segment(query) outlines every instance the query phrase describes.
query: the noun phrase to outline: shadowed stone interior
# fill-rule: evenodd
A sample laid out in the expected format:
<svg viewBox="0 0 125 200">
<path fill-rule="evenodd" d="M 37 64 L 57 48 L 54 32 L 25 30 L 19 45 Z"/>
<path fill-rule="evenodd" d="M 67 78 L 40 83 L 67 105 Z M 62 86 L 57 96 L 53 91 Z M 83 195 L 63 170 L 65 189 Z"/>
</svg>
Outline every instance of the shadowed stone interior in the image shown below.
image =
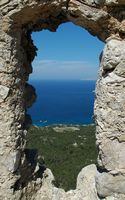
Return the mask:
<svg viewBox="0 0 125 200">
<path fill-rule="evenodd" d="M 0 0 L 0 92 L 0 182 L 0 200 L 79 200 L 98 200 L 102 199 L 109 200 L 124 200 L 125 198 L 125 114 L 125 21 L 125 0 L 22 0 Z M 77 25 L 87 29 L 90 33 L 106 43 L 103 51 L 100 57 L 100 71 L 96 89 L 95 111 L 97 147 L 98 149 L 98 167 L 91 165 L 82 169 L 78 176 L 77 181 L 76 189 L 66 192 L 62 189 L 56 188 L 53 184 L 54 177 L 49 169 L 41 169 L 37 162 L 38 151 L 34 150 L 30 151 L 25 148 L 25 136 L 27 131 L 28 123 L 32 121 L 26 114 L 26 109 L 31 106 L 35 99 L 35 89 L 27 83 L 29 75 L 32 71 L 32 62 L 36 54 L 36 49 L 31 38 L 32 31 L 39 31 L 46 29 L 55 32 L 59 24 L 70 21 Z"/>
</svg>

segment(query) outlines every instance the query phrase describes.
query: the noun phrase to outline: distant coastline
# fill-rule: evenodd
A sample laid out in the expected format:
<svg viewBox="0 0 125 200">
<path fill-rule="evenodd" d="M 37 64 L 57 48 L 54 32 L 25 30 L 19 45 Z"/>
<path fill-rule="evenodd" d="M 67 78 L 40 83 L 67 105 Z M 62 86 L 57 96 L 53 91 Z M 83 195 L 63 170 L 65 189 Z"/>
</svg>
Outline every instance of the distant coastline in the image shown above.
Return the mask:
<svg viewBox="0 0 125 200">
<path fill-rule="evenodd" d="M 73 127 L 81 127 L 79 128 L 83 127 L 87 127 L 94 126 L 97 124 L 93 123 L 91 124 L 81 124 L 83 125 L 77 124 L 53 124 L 41 126 L 38 126 L 34 124 L 32 124 L 30 128 L 49 128 L 52 127 L 50 128 L 59 127 L 64 127 L 62 128 L 66 127 L 64 128 Z"/>
</svg>

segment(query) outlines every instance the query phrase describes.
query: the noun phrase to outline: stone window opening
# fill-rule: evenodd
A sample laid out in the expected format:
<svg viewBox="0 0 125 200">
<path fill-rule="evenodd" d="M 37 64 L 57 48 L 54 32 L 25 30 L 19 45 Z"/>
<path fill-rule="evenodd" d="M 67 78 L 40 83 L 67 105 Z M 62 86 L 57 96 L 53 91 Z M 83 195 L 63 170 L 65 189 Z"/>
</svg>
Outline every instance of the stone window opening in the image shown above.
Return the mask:
<svg viewBox="0 0 125 200">
<path fill-rule="evenodd" d="M 91 46 L 87 47 L 86 45 L 88 45 L 84 42 L 84 38 L 85 39 L 90 40 L 85 37 L 88 37 L 89 39 L 89 35 L 91 37 L 90 35 L 85 32 L 82 36 L 82 34 L 80 34 L 81 40 L 83 40 L 83 41 L 81 41 L 85 47 L 84 46 L 83 55 L 83 60 L 86 60 L 87 63 L 86 57 L 85 59 L 84 57 L 84 50 L 85 52 L 88 47 L 89 50 L 87 51 L 89 51 L 91 55 L 92 53 L 92 49 L 96 48 Z M 35 78 L 35 82 L 37 78 L 36 79 L 35 75 L 37 76 L 38 76 L 38 78 L 39 82 L 41 80 L 42 82 L 42 78 L 44 78 L 42 74 L 42 71 L 42 70 L 40 70 L 40 66 L 39 65 L 39 70 L 41 71 L 40 73 L 39 71 L 39 75 L 41 72 L 41 76 L 43 77 L 40 78 L 37 73 L 34 72 L 35 70 L 35 66 L 33 67 L 32 80 L 32 81 L 29 83 L 33 85 L 34 81 Z M 39 56 L 39 51 L 41 50 L 38 49 L 38 58 L 36 56 L 36 60 L 38 63 L 39 59 L 38 61 L 39 58 L 42 62 L 43 59 L 43 61 L 47 58 L 45 58 L 40 54 Z M 42 39 L 39 41 L 37 41 L 38 45 L 40 42 L 42 47 L 43 46 L 44 49 L 45 48 L 45 44 L 46 45 L 44 40 L 45 36 L 45 32 L 43 35 L 44 36 L 43 39 Z M 98 44 L 99 43 L 95 42 L 95 40 L 93 37 L 91 40 L 91 45 L 93 45 L 94 47 L 95 43 L 101 46 L 98 51 L 100 54 L 100 51 L 101 47 L 102 47 L 100 43 Z M 39 118 L 40 123 L 38 122 L 39 125 L 41 122 L 41 124 L 46 122 L 47 124 L 47 121 L 45 117 L 43 121 L 42 115 L 41 118 Z M 47 32 L 46 34 L 50 35 L 47 37 L 51 37 L 54 39 L 55 38 L 57 33 L 54 33 L 51 34 Z M 74 47 L 70 50 L 78 52 L 79 50 L 78 46 L 76 47 L 75 48 L 75 44 Z M 75 31 L 77 35 L 77 27 L 75 27 L 76 25 L 75 26 L 71 25 L 73 26 L 69 25 L 72 27 L 73 31 Z M 81 168 L 79 166 L 79 172 L 80 170 L 82 167 L 83 166 L 86 164 L 83 164 L 87 162 L 85 161 L 84 160 L 82 164 L 81 162 Z M 30 94 L 29 99 L 31 105 L 31 98 L 32 100 L 31 95 L 31 85 L 30 87 L 30 91 L 29 89 Z M 59 48 L 59 46 L 55 44 L 54 46 L 53 46 L 53 49 L 54 48 L 58 49 L 57 52 L 58 51 L 60 50 L 57 48 Z M 69 36 L 69 35 L 72 33 L 67 31 L 65 34 L 67 35 L 68 38 Z M 82 74 L 83 72 L 83 74 L 85 78 L 87 75 L 85 76 L 84 74 L 86 74 L 85 70 L 81 71 Z M 63 31 L 67 28 L 63 28 L 66 26 L 67 27 L 65 23 L 62 27 L 63 27 L 62 31 Z M 42 109 L 43 105 L 42 107 L 42 99 L 41 101 L 41 105 L 40 103 L 41 107 L 38 109 Z M 36 108 L 35 114 L 37 117 L 37 112 L 38 108 Z M 70 59 L 71 56 L 69 52 L 69 60 L 72 60 L 72 58 Z M 71 42 L 71 41 L 68 43 L 66 43 L 67 47 Z M 94 93 L 95 89 L 96 88 L 93 88 L 91 92 L 93 91 Z M 45 57 L 45 55 L 44 51 L 45 51 L 43 48 L 43 54 Z M 44 84 L 43 86 L 41 81 L 41 87 L 44 87 Z M 82 109 L 81 107 L 81 111 L 83 109 L 85 109 L 84 105 Z M 42 147 L 40 148 L 40 145 L 39 146 L 40 150 L 41 149 L 41 153 L 42 151 Z M 67 52 L 67 48 L 66 46 L 64 51 L 66 50 Z M 41 94 L 36 94 L 36 95 L 39 99 L 39 97 L 37 96 Z M 71 126 L 71 122 L 69 122 L 69 126 Z M 34 92 L 33 94 L 33 98 L 35 101 L 34 96 Z M 91 161 L 90 161 L 88 162 L 93 163 L 91 162 L 93 159 L 91 158 Z M 61 37 L 59 35 L 59 32 L 57 37 Z M 52 37 L 52 36 L 52 34 L 54 34 L 56 35 Z M 83 99 L 83 104 L 85 104 L 84 100 Z M 53 105 L 50 106 L 50 110 L 52 106 L 53 108 Z M 59 39 L 58 38 L 56 42 L 58 42 Z M 95 56 L 89 56 L 93 58 Z M 41 63 L 41 65 L 44 65 L 44 63 Z M 84 91 L 84 87 L 85 87 L 83 84 L 83 89 Z M 94 152 L 97 150 L 91 150 Z M 86 113 L 83 113 L 83 117 L 85 114 Z M 69 78 L 70 82 L 71 81 L 70 79 L 70 75 Z M 45 165 L 46 167 L 46 162 L 44 163 Z M 54 58 L 53 58 L 54 61 L 56 59 Z M 85 65 L 85 64 L 82 63 L 82 65 Z M 86 65 L 89 65 L 88 62 Z M 95 65 L 96 65 L 94 62 L 93 65 Z M 72 73 L 72 68 L 71 71 L 70 73 Z M 79 27 L 78 30 L 79 31 L 80 31 Z M 83 32 L 86 30 L 82 30 Z M 38 33 L 38 37 L 40 37 L 39 35 Z M 63 41 L 63 37 L 62 35 L 62 39 Z M 51 46 L 48 48 L 52 48 Z M 95 68 L 99 68 L 97 67 L 99 66 L 95 67 Z M 36 101 L 37 103 L 37 99 L 36 97 Z M 77 121 L 77 117 L 76 115 L 76 119 Z M 55 124 L 50 125 L 52 126 Z M 97 71 L 97 69 L 94 70 Z M 76 76 L 75 74 L 74 78 Z M 57 109 L 59 109 L 58 106 Z M 62 122 L 59 123 L 62 124 Z M 75 123 L 78 124 L 78 122 Z M 40 138 L 37 139 L 40 140 Z M 95 147 L 94 147 L 95 149 L 97 148 Z M 58 167 L 56 164 L 57 168 L 58 168 Z M 36 43 L 35 46 L 37 45 Z M 97 57 L 98 59 L 98 54 Z M 58 68 L 60 67 L 59 65 Z M 76 68 L 77 70 L 77 65 Z M 60 105 L 61 107 L 61 102 Z M 91 118 L 93 117 L 92 115 Z M 28 120 L 31 121 L 33 120 Z M 93 139 L 93 134 L 92 137 Z M 91 149 L 91 144 L 90 147 Z M 63 180 L 63 175 L 62 178 Z M 82 37 L 83 35 L 83 39 Z M 42 43 L 43 40 L 43 44 Z M 46 42 L 48 42 L 47 40 Z M 62 48 L 64 48 L 63 46 Z M 56 53 L 56 49 L 55 51 Z M 52 60 L 52 58 L 50 59 Z M 97 66 L 98 65 L 99 65 L 98 63 Z M 95 66 L 91 66 L 93 67 Z M 33 73 L 34 73 L 35 73 L 34 75 Z M 51 104 L 51 102 L 49 103 Z M 38 121 L 38 119 L 36 120 Z M 91 123 L 93 123 L 92 121 Z M 58 29 L 57 30 L 58 32 Z M 60 31 L 61 33 L 61 30 Z M 33 38 L 32 39 L 33 41 Z M 61 49 L 61 46 L 60 47 Z M 37 47 L 36 48 L 37 50 Z M 41 51 L 42 53 L 42 50 Z M 50 55 L 50 52 L 49 53 Z M 68 52 L 67 53 L 68 55 Z M 91 70 L 91 67 L 90 68 Z M 71 75 L 72 77 L 72 74 Z M 52 77 L 53 79 L 53 76 Z M 48 78 L 47 79 L 48 81 Z M 54 105 L 55 107 L 55 104 Z M 93 108 L 94 110 L 94 107 Z M 29 118 L 29 115 L 28 116 Z M 57 125 L 58 127 L 58 124 Z M 68 124 L 67 125 L 68 127 Z M 93 129 L 94 131 L 94 128 Z M 46 133 L 46 130 L 45 131 Z M 43 153 L 44 155 L 44 152 Z M 51 170 L 51 167 L 50 168 Z M 72 175 L 73 177 L 73 174 Z M 58 184 L 59 186 L 59 183 Z"/>
</svg>

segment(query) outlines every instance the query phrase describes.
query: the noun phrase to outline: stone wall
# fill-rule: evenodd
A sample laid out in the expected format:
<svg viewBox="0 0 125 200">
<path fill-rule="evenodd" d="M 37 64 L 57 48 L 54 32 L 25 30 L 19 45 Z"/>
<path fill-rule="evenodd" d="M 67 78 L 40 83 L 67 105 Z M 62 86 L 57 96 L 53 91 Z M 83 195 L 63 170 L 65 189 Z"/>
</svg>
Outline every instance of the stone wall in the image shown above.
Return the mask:
<svg viewBox="0 0 125 200">
<path fill-rule="evenodd" d="M 0 0 L 0 92 L 0 182 L 0 200 L 35 200 L 39 199 L 44 200 L 73 200 L 77 199 L 81 200 L 98 200 L 103 198 L 106 200 L 125 200 L 125 160 L 124 156 L 125 150 L 125 128 L 124 124 L 125 120 L 125 100 L 124 96 L 125 84 L 125 59 L 124 55 L 125 51 L 125 1 L 123 0 L 51 0 Z M 98 153 L 98 163 L 97 170 L 95 165 L 89 166 L 83 169 L 78 176 L 76 190 L 67 192 L 61 189 L 55 188 L 52 183 L 54 178 L 50 170 L 42 171 L 37 163 L 37 152 L 34 152 L 34 156 L 31 161 L 30 156 L 31 152 L 25 148 L 25 137 L 28 125 L 31 121 L 26 114 L 27 107 L 31 106 L 35 99 L 36 94 L 34 88 L 27 83 L 29 75 L 32 71 L 32 62 L 36 54 L 36 49 L 31 38 L 32 31 L 39 31 L 43 29 L 47 29 L 55 32 L 59 25 L 69 21 L 88 30 L 93 35 L 97 37 L 106 43 L 104 50 L 100 57 L 100 74 L 96 89 L 95 114 L 95 119 L 97 124 L 96 133 Z"/>
<path fill-rule="evenodd" d="M 116 192 L 117 193 L 125 194 L 124 186 L 125 184 L 125 156 L 124 158 L 125 150 L 125 118 L 124 114 L 125 102 L 124 94 L 125 90 L 125 47 L 125 41 L 118 39 L 114 38 L 108 38 L 102 55 L 100 69 L 100 77 L 97 83 L 96 94 L 95 110 L 95 114 L 97 125 L 97 133 L 96 131 L 97 145 L 99 150 L 98 161 L 99 167 L 100 169 L 97 175 L 96 179 L 98 192 L 101 197 L 109 196 Z"/>
</svg>

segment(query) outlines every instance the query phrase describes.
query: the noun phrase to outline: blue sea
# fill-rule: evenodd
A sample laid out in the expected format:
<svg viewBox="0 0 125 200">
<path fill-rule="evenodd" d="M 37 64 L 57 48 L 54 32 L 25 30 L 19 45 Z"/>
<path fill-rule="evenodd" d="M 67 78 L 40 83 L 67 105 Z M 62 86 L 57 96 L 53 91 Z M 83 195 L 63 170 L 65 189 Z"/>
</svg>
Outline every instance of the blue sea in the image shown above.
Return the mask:
<svg viewBox="0 0 125 200">
<path fill-rule="evenodd" d="M 70 81 L 64 80 L 33 80 L 35 81 L 30 81 L 30 85 L 31 84 L 35 87 L 37 95 L 37 99 L 36 101 L 30 109 L 28 109 L 28 114 L 30 114 L 32 118 L 33 124 L 38 126 L 42 126 L 58 124 L 63 124 L 70 125 L 68 124 L 77 125 L 81 125 L 90 124 L 94 123 L 93 116 L 94 99 L 95 81 L 73 80 L 68 80 Z"/>
</svg>

